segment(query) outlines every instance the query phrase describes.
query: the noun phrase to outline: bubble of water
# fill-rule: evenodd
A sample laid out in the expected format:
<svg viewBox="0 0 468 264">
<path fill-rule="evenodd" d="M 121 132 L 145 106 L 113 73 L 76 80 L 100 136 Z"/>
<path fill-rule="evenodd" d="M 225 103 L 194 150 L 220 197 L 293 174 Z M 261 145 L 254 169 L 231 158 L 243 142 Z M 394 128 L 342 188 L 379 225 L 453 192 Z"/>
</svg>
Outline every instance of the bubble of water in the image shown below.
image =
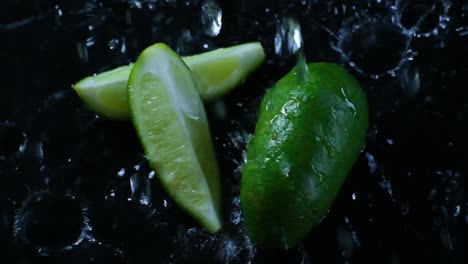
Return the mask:
<svg viewBox="0 0 468 264">
<path fill-rule="evenodd" d="M 452 0 L 421 0 L 407 1 L 397 0 L 394 7 L 395 13 L 393 18 L 394 22 L 409 34 L 412 34 L 417 37 L 428 37 L 437 35 L 442 31 L 446 29 L 450 20 L 449 17 L 449 10 L 452 4 Z"/>
<path fill-rule="evenodd" d="M 338 35 L 338 41 L 331 46 L 340 54 L 343 61 L 360 73 L 371 77 L 375 79 L 379 78 L 386 74 L 395 75 L 395 71 L 397 71 L 403 63 L 411 59 L 414 54 L 409 48 L 411 37 L 404 34 L 401 29 L 383 18 L 367 18 L 363 21 L 359 21 L 351 20 L 344 23 Z"/>
<path fill-rule="evenodd" d="M 220 7 L 215 0 L 205 0 L 202 4 L 201 9 L 201 13 L 200 17 L 201 21 L 201 24 L 203 28 L 203 32 L 208 36 L 213 37 L 219 35 L 222 25 L 222 11 Z"/>
<path fill-rule="evenodd" d="M 37 248 L 38 253 L 45 254 L 48 252 L 67 249 L 80 243 L 86 236 L 90 228 L 86 214 L 86 210 L 82 208 L 79 201 L 74 196 L 53 194 L 45 191 L 32 193 L 27 197 L 20 208 L 16 210 L 14 220 L 14 237 L 20 242 L 26 244 L 30 244 Z"/>
</svg>

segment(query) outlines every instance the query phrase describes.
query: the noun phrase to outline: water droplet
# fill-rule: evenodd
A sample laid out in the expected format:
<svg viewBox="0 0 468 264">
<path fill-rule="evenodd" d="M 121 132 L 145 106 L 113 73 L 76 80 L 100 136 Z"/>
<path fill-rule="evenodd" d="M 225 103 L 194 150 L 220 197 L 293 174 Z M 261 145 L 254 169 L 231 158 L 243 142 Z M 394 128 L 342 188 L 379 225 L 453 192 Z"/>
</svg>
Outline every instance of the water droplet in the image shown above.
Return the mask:
<svg viewBox="0 0 468 264">
<path fill-rule="evenodd" d="M 61 17 L 63 14 L 62 10 L 61 10 L 59 5 L 55 5 L 55 8 L 54 6 L 56 13 L 56 15 L 59 17 Z"/>
<path fill-rule="evenodd" d="M 142 9 L 143 7 L 142 3 L 140 1 L 136 0 L 129 0 L 130 6 L 130 7 L 138 9 Z"/>
<path fill-rule="evenodd" d="M 329 137 L 325 137 L 324 144 L 325 142 L 325 148 L 327 152 L 327 155 L 331 158 L 335 157 L 336 155 L 336 149 L 333 144 L 332 144 L 328 138 Z"/>
<path fill-rule="evenodd" d="M 296 68 L 297 76 L 298 80 L 302 83 L 306 83 L 308 82 L 310 77 L 309 74 L 308 68 L 305 55 L 302 49 L 297 53 L 297 61 Z"/>
<path fill-rule="evenodd" d="M 371 175 L 372 174 L 376 172 L 378 167 L 374 157 L 373 155 L 367 152 L 366 154 L 365 152 L 365 157 L 366 157 L 368 161 L 368 165 L 370 170 Z"/>
<path fill-rule="evenodd" d="M 355 250 L 358 246 L 354 241 L 358 241 L 357 234 L 352 232 L 341 225 L 339 225 L 338 227 L 337 225 L 336 236 L 337 244 L 342 251 L 342 255 L 346 258 L 350 258 Z"/>
<path fill-rule="evenodd" d="M 195 114 L 196 113 L 188 112 L 184 114 L 190 119 L 195 120 L 200 120 L 200 116 Z"/>
<path fill-rule="evenodd" d="M 350 101 L 349 100 L 345 92 L 344 88 L 341 88 L 341 92 L 345 100 L 346 104 L 348 107 L 348 108 L 352 110 L 353 116 L 356 116 L 356 109 L 353 103 Z"/>
<path fill-rule="evenodd" d="M 89 37 L 87 38 L 85 43 L 86 47 L 90 47 L 95 45 L 95 41 L 94 37 Z"/>
<path fill-rule="evenodd" d="M 118 171 L 117 175 L 120 177 L 123 177 L 124 176 L 126 172 L 124 168 L 122 168 Z"/>
<path fill-rule="evenodd" d="M 275 49 L 275 53 L 280 56 L 289 56 L 294 54 L 303 47 L 303 41 L 300 24 L 295 18 L 287 16 L 282 18 L 277 24 L 275 37 L 274 39 Z"/>
<path fill-rule="evenodd" d="M 149 180 L 146 176 L 136 173 L 130 177 L 130 184 L 132 195 L 132 199 L 137 200 L 142 204 L 145 205 L 149 205 L 151 201 L 151 186 Z"/>
<path fill-rule="evenodd" d="M 461 211 L 460 205 L 457 205 L 455 208 L 453 215 L 455 216 L 459 216 Z"/>
<path fill-rule="evenodd" d="M 244 149 L 250 140 L 252 136 L 253 135 L 247 132 L 248 131 L 241 130 L 239 131 L 228 132 L 228 136 L 234 147 L 240 150 Z"/>
<path fill-rule="evenodd" d="M 309 254 L 305 248 L 302 242 L 300 242 L 297 247 L 297 251 L 298 249 L 300 256 L 301 254 L 301 260 L 300 264 L 310 264 L 311 262 Z"/>
<path fill-rule="evenodd" d="M 201 23 L 203 28 L 203 32 L 208 36 L 214 37 L 220 34 L 222 24 L 222 11 L 218 4 L 213 0 L 205 0 L 201 7 Z"/>
<path fill-rule="evenodd" d="M 421 86 L 420 79 L 419 71 L 416 67 L 409 63 L 402 67 L 401 71 L 400 80 L 401 86 L 403 90 L 406 94 L 411 96 L 414 95 L 419 92 Z"/>
<path fill-rule="evenodd" d="M 382 177 L 382 178 L 380 182 L 379 181 L 379 186 L 387 191 L 391 198 L 392 196 L 393 198 L 393 192 L 391 183 L 388 179 L 383 176 Z"/>
<path fill-rule="evenodd" d="M 86 45 L 81 42 L 77 42 L 76 46 L 77 48 L 78 57 L 84 62 L 88 62 L 89 61 L 88 54 L 88 49 Z"/>
<path fill-rule="evenodd" d="M 107 44 L 107 45 L 109 48 L 109 49 L 113 50 L 117 48 L 119 44 L 119 39 L 115 38 L 111 39 Z"/>
<path fill-rule="evenodd" d="M 459 27 L 455 29 L 456 33 L 457 31 L 458 33 L 461 37 L 467 36 L 465 35 L 468 35 L 468 27 Z"/>
</svg>

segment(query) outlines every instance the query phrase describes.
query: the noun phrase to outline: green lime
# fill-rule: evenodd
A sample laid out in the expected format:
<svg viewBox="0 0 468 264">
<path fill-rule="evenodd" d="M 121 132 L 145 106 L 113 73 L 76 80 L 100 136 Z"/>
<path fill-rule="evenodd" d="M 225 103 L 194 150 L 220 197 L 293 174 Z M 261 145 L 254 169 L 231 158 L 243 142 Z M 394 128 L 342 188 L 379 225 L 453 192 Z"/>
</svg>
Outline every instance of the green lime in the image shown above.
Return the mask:
<svg viewBox="0 0 468 264">
<path fill-rule="evenodd" d="M 227 93 L 246 79 L 248 75 L 263 63 L 265 56 L 262 46 L 259 42 L 252 42 L 219 49 L 191 56 L 183 57 L 183 59 L 192 72 L 196 84 L 203 100 L 211 100 Z M 126 120 L 130 118 L 127 97 L 127 83 L 129 75 L 133 65 L 131 64 L 92 76 L 84 78 L 74 85 L 72 87 L 91 110 L 108 118 L 119 120 Z"/>
<path fill-rule="evenodd" d="M 368 123 L 368 113 L 366 97 L 358 82 L 345 70 L 338 65 L 326 63 L 315 63 L 296 67 L 279 81 L 263 98 L 258 120 L 253 138 L 248 146 L 247 159 L 242 176 L 241 189 L 241 206 L 249 236 L 254 243 L 266 248 L 291 248 L 309 232 L 326 214 L 363 147 Z"/>
<path fill-rule="evenodd" d="M 215 232 L 221 229 L 222 225 L 220 217 L 220 185 L 218 168 L 206 115 L 203 104 L 191 74 L 188 68 L 180 57 L 165 44 L 159 43 L 145 49 L 141 54 L 134 65 L 128 81 L 128 98 L 133 123 L 136 129 L 148 160 L 152 168 L 156 171 L 159 178 L 168 193 L 177 204 L 196 219 L 204 228 L 211 232 Z"/>
</svg>

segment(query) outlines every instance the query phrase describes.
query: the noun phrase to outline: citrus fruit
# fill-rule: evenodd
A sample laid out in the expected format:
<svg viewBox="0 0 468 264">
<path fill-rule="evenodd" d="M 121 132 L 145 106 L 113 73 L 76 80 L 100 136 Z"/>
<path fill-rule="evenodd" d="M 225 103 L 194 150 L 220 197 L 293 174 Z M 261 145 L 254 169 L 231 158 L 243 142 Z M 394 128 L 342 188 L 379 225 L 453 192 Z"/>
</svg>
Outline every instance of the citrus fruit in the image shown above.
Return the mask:
<svg viewBox="0 0 468 264">
<path fill-rule="evenodd" d="M 219 49 L 191 56 L 183 57 L 183 59 L 192 72 L 196 84 L 203 100 L 212 100 L 227 93 L 246 79 L 248 75 L 263 63 L 265 56 L 262 46 L 259 42 L 252 42 Z M 131 116 L 128 108 L 127 89 L 127 83 L 130 72 L 134 64 L 130 64 L 92 76 L 84 78 L 74 85 L 72 87 L 89 108 L 95 112 L 110 119 L 121 120 L 128 120 Z"/>
<path fill-rule="evenodd" d="M 218 168 L 206 115 L 201 99 L 190 71 L 181 58 L 165 44 L 159 43 L 145 49 L 140 55 L 134 65 L 128 81 L 128 98 L 132 120 L 137 132 L 150 165 L 157 173 L 159 179 L 176 204 L 192 216 L 207 230 L 211 232 L 217 232 L 222 226 L 220 215 L 220 185 Z"/>
<path fill-rule="evenodd" d="M 254 135 L 248 147 L 246 163 L 243 170 L 241 185 L 241 206 L 246 225 L 248 235 L 253 242 L 262 247 L 288 249 L 292 247 L 308 233 L 313 226 L 317 225 L 326 214 L 363 147 L 368 123 L 368 113 L 366 97 L 356 80 L 348 72 L 338 65 L 326 63 L 313 63 L 303 67 L 298 66 L 276 83 L 263 98 Z"/>
</svg>

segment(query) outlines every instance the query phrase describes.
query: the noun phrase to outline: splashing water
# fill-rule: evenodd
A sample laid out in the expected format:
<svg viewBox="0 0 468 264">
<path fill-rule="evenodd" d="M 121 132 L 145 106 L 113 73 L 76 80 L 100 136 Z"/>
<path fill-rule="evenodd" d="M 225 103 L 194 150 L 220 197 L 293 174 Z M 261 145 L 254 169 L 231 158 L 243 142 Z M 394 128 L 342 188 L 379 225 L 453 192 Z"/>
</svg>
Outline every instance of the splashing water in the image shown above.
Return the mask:
<svg viewBox="0 0 468 264">
<path fill-rule="evenodd" d="M 93 241 L 91 234 L 91 228 L 87 214 L 87 208 L 81 206 L 74 196 L 60 196 L 43 191 L 31 193 L 23 203 L 21 208 L 17 209 L 15 214 L 14 231 L 15 238 L 21 243 L 35 245 L 38 255 L 47 255 L 66 250 L 70 250 L 85 240 L 89 241 Z"/>
<path fill-rule="evenodd" d="M 303 42 L 300 25 L 296 19 L 289 16 L 284 17 L 277 23 L 275 39 L 274 38 L 275 49 L 275 53 L 281 56 L 290 56 L 294 54 L 300 50 L 303 46 Z"/>
<path fill-rule="evenodd" d="M 387 74 L 394 76 L 403 64 L 412 59 L 414 52 L 409 47 L 411 41 L 411 37 L 406 35 L 397 27 L 387 22 L 383 22 L 383 18 L 378 17 L 369 18 L 364 22 L 355 21 L 354 19 L 344 23 L 338 35 L 338 41 L 331 46 L 340 54 L 342 59 L 351 67 L 360 73 L 369 76 L 375 80 Z"/>
<path fill-rule="evenodd" d="M 396 11 L 392 18 L 394 23 L 400 27 L 401 27 L 405 34 L 412 35 L 416 37 L 426 37 L 441 36 L 440 33 L 446 31 L 450 20 L 449 15 L 449 11 L 453 3 L 451 0 L 416 1 L 405 1 L 397 0 L 394 6 L 392 8 Z"/>
</svg>

